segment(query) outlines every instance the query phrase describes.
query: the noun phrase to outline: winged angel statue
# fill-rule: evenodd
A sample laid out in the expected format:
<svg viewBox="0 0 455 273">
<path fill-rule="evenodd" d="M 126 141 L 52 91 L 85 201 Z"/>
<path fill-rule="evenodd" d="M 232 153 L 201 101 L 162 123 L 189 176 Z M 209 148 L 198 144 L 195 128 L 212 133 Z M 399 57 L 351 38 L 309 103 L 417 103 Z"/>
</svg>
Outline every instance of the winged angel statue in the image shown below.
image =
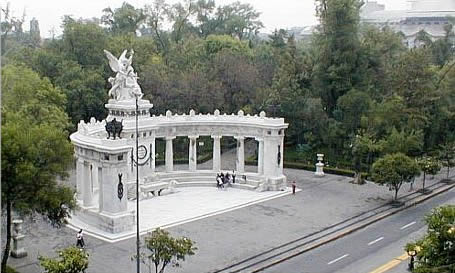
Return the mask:
<svg viewBox="0 0 455 273">
<path fill-rule="evenodd" d="M 143 95 L 140 87 L 137 82 L 137 75 L 134 71 L 132 64 L 132 59 L 134 54 L 134 50 L 131 50 L 129 58 L 126 57 L 127 51 L 125 49 L 118 59 L 108 51 L 104 49 L 104 52 L 107 57 L 109 61 L 109 64 L 112 70 L 117 73 L 115 77 L 110 77 L 108 80 L 112 86 L 108 93 L 110 97 L 112 97 L 118 101 L 135 99 L 137 96 L 139 100 Z"/>
</svg>

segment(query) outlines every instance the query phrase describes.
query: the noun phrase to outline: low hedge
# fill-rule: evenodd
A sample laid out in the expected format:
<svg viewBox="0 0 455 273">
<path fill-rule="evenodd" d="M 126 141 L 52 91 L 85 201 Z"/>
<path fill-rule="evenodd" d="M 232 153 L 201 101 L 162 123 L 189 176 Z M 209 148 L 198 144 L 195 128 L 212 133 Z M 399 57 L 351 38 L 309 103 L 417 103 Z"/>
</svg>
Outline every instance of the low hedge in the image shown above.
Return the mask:
<svg viewBox="0 0 455 273">
<path fill-rule="evenodd" d="M 308 171 L 315 172 L 317 168 L 313 165 L 309 165 L 304 163 L 294 162 L 288 162 L 284 161 L 284 168 L 296 169 L 300 169 Z M 350 177 L 354 177 L 356 173 L 352 170 L 328 167 L 324 167 L 324 173 L 345 176 Z M 200 155 L 197 160 L 199 165 L 200 164 L 212 159 L 212 154 Z M 188 159 L 174 159 L 174 164 L 188 164 Z M 257 160 L 245 160 L 245 165 L 257 166 L 258 163 Z M 159 159 L 161 160 L 156 160 L 155 165 L 158 166 L 165 164 L 165 160 Z M 362 173 L 363 178 L 368 178 L 368 173 Z"/>
<path fill-rule="evenodd" d="M 327 167 L 323 167 L 324 173 L 325 173 L 344 176 L 350 177 L 354 177 L 355 176 L 355 172 L 351 170 L 347 169 L 343 169 Z M 285 160 L 284 164 L 284 168 L 299 169 L 315 172 L 317 168 L 313 165 L 309 165 L 304 163 L 290 162 L 286 162 Z M 253 166 L 258 164 L 257 161 L 253 160 L 244 161 L 246 165 L 253 165 Z M 368 176 L 367 175 L 366 173 L 362 173 L 363 178 L 364 177 Z"/>
</svg>

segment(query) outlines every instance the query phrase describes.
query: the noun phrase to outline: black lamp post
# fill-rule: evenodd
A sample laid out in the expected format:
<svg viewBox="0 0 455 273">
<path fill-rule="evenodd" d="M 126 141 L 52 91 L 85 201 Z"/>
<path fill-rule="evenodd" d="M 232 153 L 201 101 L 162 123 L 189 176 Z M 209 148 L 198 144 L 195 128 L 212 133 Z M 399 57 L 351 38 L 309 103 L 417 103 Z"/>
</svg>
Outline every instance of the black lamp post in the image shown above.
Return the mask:
<svg viewBox="0 0 455 273">
<path fill-rule="evenodd" d="M 140 245 L 139 224 L 139 177 L 138 146 L 138 117 L 139 113 L 138 108 L 138 97 L 137 95 L 135 99 L 136 113 L 136 144 L 136 196 L 136 219 L 137 223 L 136 232 L 136 236 L 137 258 L 137 273 L 140 273 Z"/>
<path fill-rule="evenodd" d="M 413 249 L 407 250 L 407 254 L 411 257 L 408 266 L 410 271 L 412 272 L 414 269 L 415 257 L 420 250 L 420 248 L 419 246 L 415 246 Z"/>
</svg>

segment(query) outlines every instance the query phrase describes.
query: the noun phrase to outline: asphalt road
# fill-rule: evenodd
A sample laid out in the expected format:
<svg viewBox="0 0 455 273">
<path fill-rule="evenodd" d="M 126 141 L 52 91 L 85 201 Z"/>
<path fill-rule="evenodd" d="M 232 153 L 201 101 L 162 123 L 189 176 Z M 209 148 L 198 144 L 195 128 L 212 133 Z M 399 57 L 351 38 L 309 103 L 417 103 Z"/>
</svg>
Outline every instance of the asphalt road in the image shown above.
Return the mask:
<svg viewBox="0 0 455 273">
<path fill-rule="evenodd" d="M 453 189 L 414 207 L 403 211 L 345 237 L 272 267 L 264 271 L 268 273 L 325 273 L 334 272 L 341 273 L 364 272 L 368 273 L 385 264 L 404 253 L 403 247 L 406 243 L 422 236 L 426 230 L 424 219 L 424 215 L 430 212 L 432 208 L 446 204 L 455 204 L 455 190 Z M 389 271 L 387 272 L 406 272 L 406 265 L 407 261 L 403 261 L 402 263 Z"/>
</svg>

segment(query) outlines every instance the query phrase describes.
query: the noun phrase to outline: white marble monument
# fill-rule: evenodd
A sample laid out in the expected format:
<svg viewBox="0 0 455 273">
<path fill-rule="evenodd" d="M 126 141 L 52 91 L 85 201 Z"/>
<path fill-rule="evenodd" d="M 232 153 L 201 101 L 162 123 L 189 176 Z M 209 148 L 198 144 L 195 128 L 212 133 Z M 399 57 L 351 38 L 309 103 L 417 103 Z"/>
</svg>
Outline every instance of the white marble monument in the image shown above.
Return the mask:
<svg viewBox="0 0 455 273">
<path fill-rule="evenodd" d="M 325 163 L 322 163 L 324 155 L 325 154 L 317 154 L 318 163 L 316 163 L 316 169 L 315 176 L 317 177 L 321 177 L 325 176 L 325 174 L 323 170 L 324 164 Z"/>
<path fill-rule="evenodd" d="M 12 236 L 13 242 L 11 252 L 11 256 L 17 258 L 19 258 L 26 257 L 28 254 L 25 248 L 26 244 L 25 240 L 25 235 L 21 233 L 22 229 L 23 220 L 17 219 L 15 219 L 11 222 L 13 222 L 13 232 Z"/>
<path fill-rule="evenodd" d="M 286 189 L 286 178 L 283 173 L 284 130 L 288 127 L 283 118 L 268 118 L 264 112 L 253 116 L 244 114 L 241 110 L 236 114 L 221 114 L 218 109 L 212 114 L 196 114 L 193 109 L 187 114 L 177 115 L 168 110 L 165 115 L 151 116 L 150 109 L 154 106 L 147 100 L 141 99 L 143 93 L 137 82 L 136 74 L 131 66 L 133 53 L 127 59 L 125 50 L 117 60 L 111 53 L 105 51 L 112 69 L 117 75 L 109 80 L 113 87 L 108 91 L 111 98 L 105 106 L 109 113 L 105 121 L 98 121 L 92 118 L 89 123 L 80 120 L 77 132 L 73 133 L 70 138 L 75 147 L 77 179 L 77 197 L 81 209 L 76 213 L 79 219 L 109 233 L 119 233 L 133 229 L 135 225 L 135 212 L 128 209 L 128 199 L 136 199 L 135 165 L 136 129 L 136 115 L 138 119 L 139 165 L 141 199 L 161 189 L 172 192 L 179 187 L 216 187 L 215 178 L 217 173 L 233 170 L 221 170 L 221 138 L 229 136 L 237 139 L 237 156 L 235 174 L 239 178 L 245 175 L 248 179 L 246 183 L 237 183 L 233 186 L 244 190 L 266 191 L 277 191 Z M 210 136 L 213 140 L 213 170 L 197 170 L 197 146 L 199 136 Z M 188 171 L 175 171 L 173 164 L 173 139 L 184 136 L 189 138 L 189 154 Z M 245 172 L 244 143 L 246 137 L 258 141 L 258 172 L 252 173 Z M 155 147 L 156 139 L 166 140 L 165 163 L 165 172 L 157 172 L 155 168 Z M 109 137 L 106 124 L 115 120 L 123 125 L 116 138 Z M 136 111 L 136 97 L 138 101 L 138 111 Z"/>
</svg>

